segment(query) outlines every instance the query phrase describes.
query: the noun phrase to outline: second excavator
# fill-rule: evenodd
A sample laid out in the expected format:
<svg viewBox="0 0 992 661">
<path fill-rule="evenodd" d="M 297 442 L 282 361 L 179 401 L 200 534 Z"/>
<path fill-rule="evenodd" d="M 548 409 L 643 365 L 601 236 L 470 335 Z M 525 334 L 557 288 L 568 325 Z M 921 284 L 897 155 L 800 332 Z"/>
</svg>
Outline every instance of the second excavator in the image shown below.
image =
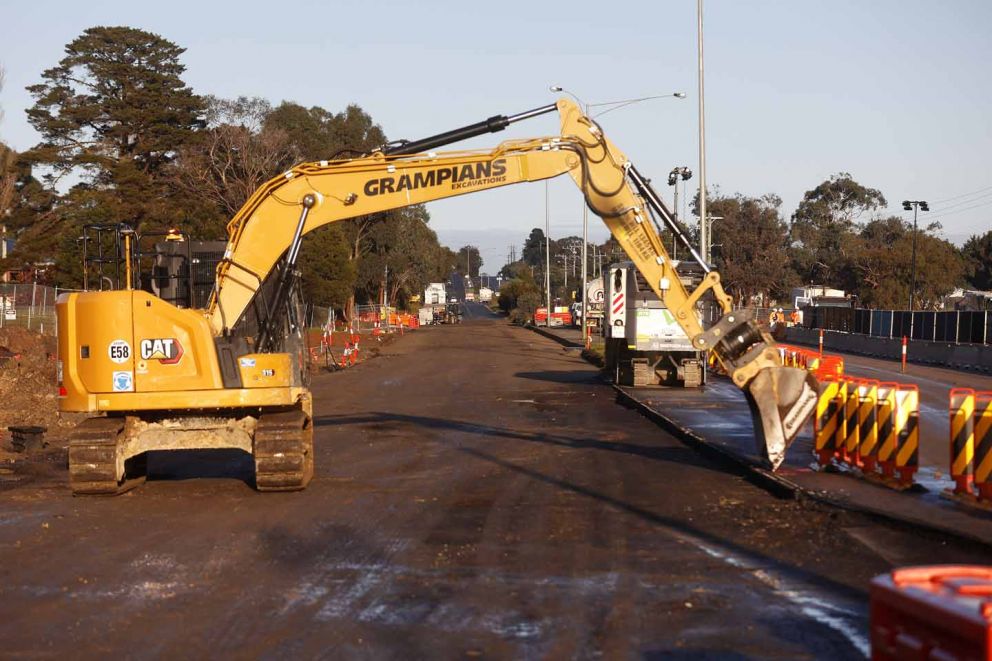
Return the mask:
<svg viewBox="0 0 992 661">
<path fill-rule="evenodd" d="M 301 164 L 263 184 L 228 224 L 228 244 L 218 265 L 215 287 L 207 309 L 182 309 L 138 288 L 130 274 L 120 290 L 62 294 L 57 302 L 59 398 L 61 410 L 87 412 L 92 416 L 74 430 L 69 447 L 70 483 L 75 493 L 118 493 L 140 480 L 141 459 L 147 451 L 207 448 L 239 448 L 254 456 L 256 487 L 264 491 L 303 489 L 313 476 L 313 411 L 308 385 L 308 361 L 299 306 L 297 261 L 305 234 L 327 224 L 420 203 L 568 174 L 576 183 L 591 211 L 599 215 L 646 281 L 700 351 L 712 351 L 751 405 L 758 451 L 773 469 L 783 461 L 786 449 L 815 408 L 817 384 L 808 372 L 782 365 L 773 339 L 742 311 L 734 311 L 717 272 L 704 263 L 645 176 L 573 102 L 563 98 L 556 103 L 512 116 L 498 116 L 421 140 L 396 142 L 358 158 Z M 558 136 L 507 141 L 490 150 L 435 152 L 436 148 L 505 128 L 511 124 L 557 110 L 561 120 Z M 691 293 L 685 289 L 661 240 L 660 232 L 671 232 L 703 270 L 702 282 Z M 721 320 L 704 330 L 694 310 L 703 296 L 711 296 L 723 311 Z"/>
</svg>

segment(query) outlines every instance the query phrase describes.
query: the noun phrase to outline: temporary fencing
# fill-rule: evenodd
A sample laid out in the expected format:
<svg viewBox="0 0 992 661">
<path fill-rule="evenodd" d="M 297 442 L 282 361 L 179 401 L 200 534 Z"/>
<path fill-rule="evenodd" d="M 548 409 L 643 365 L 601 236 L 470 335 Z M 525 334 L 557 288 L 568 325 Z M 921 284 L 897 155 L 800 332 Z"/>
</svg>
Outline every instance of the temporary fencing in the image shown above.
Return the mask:
<svg viewBox="0 0 992 661">
<path fill-rule="evenodd" d="M 819 395 L 814 422 L 814 451 L 821 468 L 836 464 L 859 470 L 865 476 L 896 488 L 907 488 L 913 485 L 918 466 L 919 432 L 919 393 L 916 384 L 900 384 L 828 374 L 820 377 Z"/>
<path fill-rule="evenodd" d="M 968 388 L 953 388 L 949 395 L 950 433 L 950 473 L 955 485 L 951 493 L 958 498 L 976 502 L 987 507 L 992 507 L 992 391 L 978 391 Z"/>
<path fill-rule="evenodd" d="M 807 328 L 815 328 L 887 338 L 907 337 L 913 340 L 967 344 L 981 344 L 992 345 L 992 311 L 986 310 L 969 311 L 965 310 L 931 311 L 879 310 L 830 307 L 809 307 L 804 309 L 803 326 Z"/>
<path fill-rule="evenodd" d="M 911 659 L 988 659 L 992 657 L 992 566 L 944 566 L 903 568 L 873 579 L 870 588 L 870 624 L 871 658 L 880 661 Z"/>
<path fill-rule="evenodd" d="M 359 305 L 357 309 L 355 328 L 360 332 L 372 332 L 377 328 L 379 333 L 388 332 L 401 332 L 406 329 L 418 328 L 419 324 L 417 316 L 399 310 L 393 306 L 373 305 Z"/>
<path fill-rule="evenodd" d="M 55 302 L 59 293 L 69 290 L 46 286 L 35 283 L 0 283 L 0 327 L 19 326 L 50 335 L 55 335 Z"/>
<path fill-rule="evenodd" d="M 844 375 L 844 362 L 842 356 L 823 353 L 801 347 L 783 344 L 779 344 L 778 349 L 783 365 L 805 369 L 814 373 L 818 379 L 827 375 L 840 376 Z"/>
</svg>

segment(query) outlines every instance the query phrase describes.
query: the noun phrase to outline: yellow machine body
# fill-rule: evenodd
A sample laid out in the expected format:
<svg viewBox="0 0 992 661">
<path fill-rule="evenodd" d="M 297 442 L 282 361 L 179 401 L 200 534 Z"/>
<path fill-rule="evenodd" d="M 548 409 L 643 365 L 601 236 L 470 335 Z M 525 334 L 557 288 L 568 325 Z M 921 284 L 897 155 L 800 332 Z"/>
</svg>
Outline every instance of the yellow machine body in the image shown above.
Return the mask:
<svg viewBox="0 0 992 661">
<path fill-rule="evenodd" d="M 210 326 L 202 311 L 178 308 L 147 292 L 135 290 L 61 294 L 56 305 L 59 329 L 58 348 L 61 410 L 94 413 L 158 410 L 198 410 L 231 408 L 291 406 L 299 403 L 305 391 L 289 354 L 247 354 L 239 359 L 243 388 L 224 388 Z"/>
</svg>

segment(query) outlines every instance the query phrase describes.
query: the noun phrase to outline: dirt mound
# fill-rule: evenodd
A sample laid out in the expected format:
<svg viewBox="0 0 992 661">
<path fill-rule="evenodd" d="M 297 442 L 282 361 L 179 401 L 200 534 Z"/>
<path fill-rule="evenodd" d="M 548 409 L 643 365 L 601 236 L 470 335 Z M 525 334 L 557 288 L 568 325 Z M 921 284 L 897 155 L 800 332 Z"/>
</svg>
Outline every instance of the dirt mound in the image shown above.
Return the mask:
<svg viewBox="0 0 992 661">
<path fill-rule="evenodd" d="M 4 447 L 9 445 L 8 425 L 39 425 L 48 427 L 50 436 L 53 440 L 63 435 L 66 428 L 76 423 L 75 416 L 69 418 L 58 414 L 56 392 L 56 342 L 54 337 L 47 336 L 19 327 L 8 327 L 0 329 L 0 432 Z"/>
</svg>

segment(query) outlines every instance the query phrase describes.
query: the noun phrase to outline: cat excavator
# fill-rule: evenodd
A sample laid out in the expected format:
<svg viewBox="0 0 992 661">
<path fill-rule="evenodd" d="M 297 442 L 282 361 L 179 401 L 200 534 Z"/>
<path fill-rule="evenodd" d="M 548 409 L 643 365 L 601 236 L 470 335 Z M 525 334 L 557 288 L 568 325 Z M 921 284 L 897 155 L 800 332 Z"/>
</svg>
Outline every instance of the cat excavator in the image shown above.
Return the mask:
<svg viewBox="0 0 992 661">
<path fill-rule="evenodd" d="M 300 164 L 261 185 L 229 223 L 227 246 L 217 266 L 214 290 L 206 309 L 181 308 L 135 286 L 130 271 L 122 289 L 61 294 L 57 302 L 59 409 L 91 414 L 71 432 L 69 450 L 70 485 L 75 494 L 117 494 L 140 482 L 147 451 L 236 448 L 253 455 L 256 488 L 262 492 L 305 489 L 314 472 L 312 398 L 307 386 L 309 363 L 300 308 L 298 260 L 303 236 L 323 225 L 407 206 L 567 174 L 574 180 L 591 211 L 600 216 L 627 255 L 700 351 L 713 351 L 734 383 L 742 389 L 752 409 L 757 447 L 768 466 L 775 469 L 816 404 L 816 381 L 808 372 L 782 365 L 773 339 L 742 311 L 734 311 L 717 272 L 704 263 L 647 179 L 575 103 L 565 100 L 511 116 L 502 115 L 420 140 L 393 142 L 360 157 Z M 504 141 L 494 149 L 435 152 L 435 148 L 503 129 L 515 122 L 558 111 L 561 133 L 549 137 Z M 704 271 L 702 282 L 691 292 L 686 291 L 661 240 L 661 231 L 671 232 Z M 724 313 L 711 328 L 702 328 L 695 307 L 704 295 L 713 297 Z M 125 254 L 129 254 L 129 235 L 124 233 Z"/>
</svg>

